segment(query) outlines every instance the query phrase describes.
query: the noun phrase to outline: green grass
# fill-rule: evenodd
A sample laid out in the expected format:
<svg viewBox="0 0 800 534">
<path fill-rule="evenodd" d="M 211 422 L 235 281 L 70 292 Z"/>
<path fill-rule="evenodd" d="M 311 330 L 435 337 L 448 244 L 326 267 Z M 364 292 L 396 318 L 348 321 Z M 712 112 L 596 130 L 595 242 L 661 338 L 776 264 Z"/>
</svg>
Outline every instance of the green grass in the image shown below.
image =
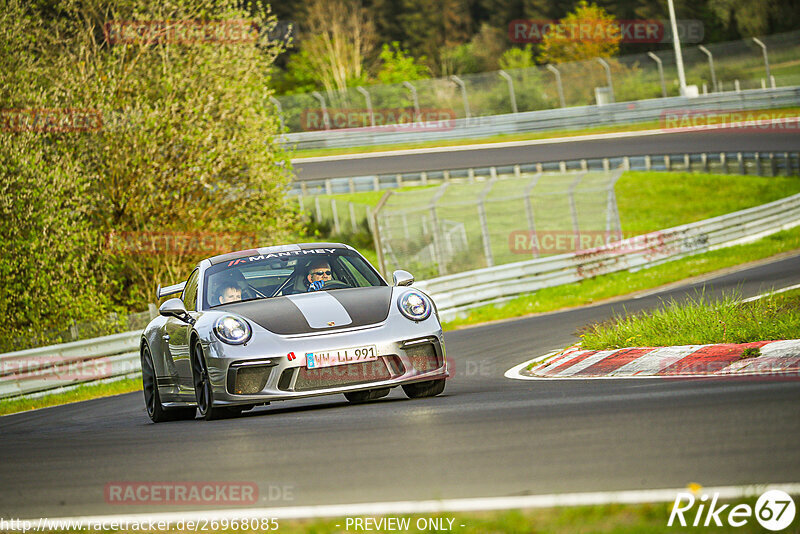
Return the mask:
<svg viewBox="0 0 800 534">
<path fill-rule="evenodd" d="M 528 533 L 545 534 L 601 533 L 606 534 L 655 534 L 673 531 L 684 532 L 691 530 L 707 531 L 709 527 L 703 528 L 681 527 L 676 520 L 672 527 L 667 527 L 672 507 L 671 503 L 627 504 L 618 504 L 464 513 L 460 512 L 417 515 L 369 516 L 373 520 L 387 518 L 409 520 L 409 529 L 393 530 L 397 532 L 451 532 L 458 534 Z M 327 534 L 337 534 L 345 532 L 364 532 L 342 518 L 302 520 L 277 520 L 278 529 L 272 531 L 288 534 L 302 533 Z M 717 503 L 717 508 L 725 504 L 730 504 L 719 516 L 723 526 L 712 528 L 713 532 L 744 534 L 765 532 L 752 515 L 742 527 L 732 527 L 727 524 L 728 513 L 736 504 L 746 504 L 751 510 L 755 508 L 756 498 L 732 500 Z M 441 520 L 445 527 L 452 519 L 452 529 L 417 528 L 417 520 Z M 215 532 L 237 534 L 267 531 L 261 530 L 213 528 Z M 690 526 L 701 505 L 696 504 L 683 515 Z M 796 532 L 800 521 L 798 513 L 785 532 Z M 373 528 L 373 532 L 390 532 L 390 530 Z M 160 532 L 179 532 L 174 527 Z M 703 509 L 701 520 L 704 521 L 707 509 Z M 209 521 L 208 526 L 220 526 L 226 523 L 220 521 L 219 525 L 213 525 Z M 81 532 L 99 532 L 92 528 Z M 145 528 L 142 532 L 152 532 Z"/>
<path fill-rule="evenodd" d="M 543 289 L 534 293 L 521 296 L 502 304 L 484 306 L 470 310 L 469 316 L 444 323 L 444 327 L 448 330 L 495 320 L 506 319 L 585 305 L 643 290 L 650 289 L 719 270 L 762 259 L 782 253 L 800 250 L 800 226 L 793 229 L 768 236 L 756 242 L 717 250 L 662 264 L 635 272 L 618 272 L 587 279 L 580 282 Z"/>
<path fill-rule="evenodd" d="M 626 171 L 617 183 L 615 189 L 623 233 L 631 235 L 668 228 L 767 203 L 800 192 L 800 177 L 768 177 L 696 173 L 690 172 Z M 347 194 L 318 196 L 327 213 L 331 198 L 344 203 L 351 202 L 375 207 L 385 192 L 368 191 Z M 398 192 L 419 191 L 421 187 L 404 187 Z M 314 210 L 313 201 L 305 201 L 306 210 Z"/>
<path fill-rule="evenodd" d="M 141 391 L 142 387 L 141 378 L 131 378 L 111 382 L 82 385 L 74 389 L 64 392 L 36 398 L 23 398 L 0 401 L 0 416 L 18 412 L 82 401 L 137 391 Z"/>
<path fill-rule="evenodd" d="M 608 321 L 587 326 L 580 335 L 582 347 L 591 350 L 599 350 L 638 346 L 662 346 L 722 343 L 745 343 L 768 340 L 793 339 L 800 336 L 800 291 L 792 291 L 742 303 L 741 297 L 735 294 L 729 294 L 718 300 L 711 299 L 703 293 L 699 293 L 682 302 L 671 300 L 654 310 L 630 315 L 617 315 Z M 758 356 L 757 350 L 748 352 L 744 357 Z"/>
<path fill-rule="evenodd" d="M 300 158 L 347 154 L 368 153 L 395 150 L 457 146 L 473 144 L 496 143 L 565 137 L 570 137 L 584 135 L 656 129 L 661 127 L 660 121 L 648 121 L 632 124 L 594 127 L 569 130 L 562 129 L 543 132 L 538 132 L 511 134 L 502 134 L 480 138 L 472 138 L 453 140 L 447 140 L 367 146 L 336 148 L 310 149 L 298 150 L 290 154 L 292 158 Z M 788 116 L 800 113 L 800 107 L 780 108 L 748 111 L 748 113 L 769 112 L 779 112 Z"/>
</svg>

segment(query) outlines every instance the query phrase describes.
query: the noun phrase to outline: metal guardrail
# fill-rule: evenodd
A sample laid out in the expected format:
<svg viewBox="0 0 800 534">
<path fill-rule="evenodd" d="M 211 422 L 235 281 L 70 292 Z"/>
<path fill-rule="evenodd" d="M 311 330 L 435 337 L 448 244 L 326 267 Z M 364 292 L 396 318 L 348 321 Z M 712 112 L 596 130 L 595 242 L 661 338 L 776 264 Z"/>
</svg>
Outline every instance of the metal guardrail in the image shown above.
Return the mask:
<svg viewBox="0 0 800 534">
<path fill-rule="evenodd" d="M 606 104 L 553 109 L 488 116 L 456 119 L 450 122 L 452 127 L 427 132 L 421 123 L 417 129 L 414 124 L 406 125 L 402 131 L 394 131 L 388 126 L 385 132 L 375 128 L 355 128 L 340 130 L 327 130 L 286 134 L 281 138 L 286 145 L 295 145 L 298 150 L 320 148 L 335 148 L 487 137 L 495 135 L 572 129 L 642 122 L 660 119 L 666 110 L 743 111 L 758 109 L 770 109 L 793 106 L 800 104 L 800 86 L 769 89 L 758 89 L 709 94 L 691 98 L 683 97 L 672 97 Z"/>
<path fill-rule="evenodd" d="M 800 225 L 800 193 L 774 202 L 705 220 L 627 239 L 598 248 L 466 272 L 418 282 L 417 286 L 430 294 L 436 302 L 443 320 L 451 320 L 461 312 L 483 305 L 497 303 L 544 288 L 575 282 L 609 273 L 652 266 L 698 253 L 752 241 L 770 234 Z"/>
<path fill-rule="evenodd" d="M 544 161 L 525 164 L 472 168 L 423 171 L 419 172 L 352 177 L 333 178 L 295 182 L 289 193 L 300 196 L 377 191 L 415 185 L 427 185 L 446 182 L 450 180 L 483 180 L 510 175 L 519 176 L 524 173 L 583 171 L 607 171 L 621 166 L 624 170 L 695 171 L 767 176 L 800 174 L 800 152 L 704 152 L 700 153 L 680 153 L 581 159 Z"/>
<path fill-rule="evenodd" d="M 443 320 L 451 320 L 460 313 L 475 307 L 505 301 L 522 294 L 618 271 L 647 267 L 686 256 L 754 240 L 779 231 L 800 225 L 800 194 L 773 202 L 706 220 L 627 239 L 598 248 L 460 273 L 417 282 L 417 286 L 433 295 Z M 141 331 L 134 331 L 104 337 L 8 353 L 0 354 L 0 399 L 54 390 L 67 386 L 141 373 L 138 347 Z"/>
<path fill-rule="evenodd" d="M 91 382 L 129 375 L 140 372 L 139 342 L 141 335 L 141 330 L 125 333 L 7 353 L 0 355 L 0 398 L 7 398 L 61 388 L 87 382 Z"/>
</svg>

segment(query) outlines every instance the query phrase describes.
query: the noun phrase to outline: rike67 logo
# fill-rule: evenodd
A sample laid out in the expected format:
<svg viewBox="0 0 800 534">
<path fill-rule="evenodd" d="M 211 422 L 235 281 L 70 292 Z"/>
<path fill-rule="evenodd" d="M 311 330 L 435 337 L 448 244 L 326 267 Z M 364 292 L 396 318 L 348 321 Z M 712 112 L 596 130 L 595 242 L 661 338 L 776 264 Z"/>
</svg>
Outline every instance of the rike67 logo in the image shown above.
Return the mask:
<svg viewBox="0 0 800 534">
<path fill-rule="evenodd" d="M 779 531 L 788 527 L 794 519 L 796 511 L 795 504 L 791 496 L 782 490 L 768 490 L 758 498 L 754 508 L 747 504 L 719 504 L 719 493 L 714 493 L 710 499 L 708 494 L 703 494 L 697 499 L 692 493 L 680 492 L 675 499 L 667 525 L 671 527 L 675 525 L 696 527 L 721 526 L 725 524 L 735 527 L 740 527 L 746 524 L 754 517 L 763 528 L 772 531 Z"/>
</svg>

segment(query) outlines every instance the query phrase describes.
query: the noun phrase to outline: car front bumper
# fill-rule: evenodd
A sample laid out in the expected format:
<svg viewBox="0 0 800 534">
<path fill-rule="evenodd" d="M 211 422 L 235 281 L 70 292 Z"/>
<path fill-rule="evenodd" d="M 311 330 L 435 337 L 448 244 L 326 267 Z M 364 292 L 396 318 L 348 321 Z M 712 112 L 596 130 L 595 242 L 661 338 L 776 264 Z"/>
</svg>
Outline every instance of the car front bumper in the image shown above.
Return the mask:
<svg viewBox="0 0 800 534">
<path fill-rule="evenodd" d="M 391 329 L 385 324 L 321 335 L 283 336 L 260 345 L 257 340 L 238 350 L 224 350 L 230 347 L 207 347 L 206 355 L 216 406 L 228 406 L 260 403 L 383 388 L 449 377 L 442 332 L 439 322 L 432 318 L 421 323 L 406 321 L 393 324 Z M 306 366 L 306 353 L 337 350 L 374 344 L 378 355 L 378 360 L 311 369 Z M 210 345 L 222 343 L 214 340 Z"/>
</svg>

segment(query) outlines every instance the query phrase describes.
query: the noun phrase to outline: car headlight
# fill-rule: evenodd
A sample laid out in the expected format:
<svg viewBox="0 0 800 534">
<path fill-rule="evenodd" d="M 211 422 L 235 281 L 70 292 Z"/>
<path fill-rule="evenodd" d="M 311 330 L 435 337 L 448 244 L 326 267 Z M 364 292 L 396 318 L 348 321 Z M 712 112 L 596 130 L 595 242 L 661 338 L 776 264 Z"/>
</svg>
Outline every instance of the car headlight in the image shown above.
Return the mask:
<svg viewBox="0 0 800 534">
<path fill-rule="evenodd" d="M 231 315 L 226 315 L 217 319 L 213 329 L 215 333 L 223 342 L 236 345 L 245 343 L 251 338 L 251 328 L 247 321 Z"/>
<path fill-rule="evenodd" d="M 410 291 L 403 294 L 398 300 L 398 306 L 403 315 L 412 320 L 417 321 L 421 321 L 426 319 L 430 316 L 432 305 L 428 298 L 419 292 L 414 291 Z"/>
</svg>

